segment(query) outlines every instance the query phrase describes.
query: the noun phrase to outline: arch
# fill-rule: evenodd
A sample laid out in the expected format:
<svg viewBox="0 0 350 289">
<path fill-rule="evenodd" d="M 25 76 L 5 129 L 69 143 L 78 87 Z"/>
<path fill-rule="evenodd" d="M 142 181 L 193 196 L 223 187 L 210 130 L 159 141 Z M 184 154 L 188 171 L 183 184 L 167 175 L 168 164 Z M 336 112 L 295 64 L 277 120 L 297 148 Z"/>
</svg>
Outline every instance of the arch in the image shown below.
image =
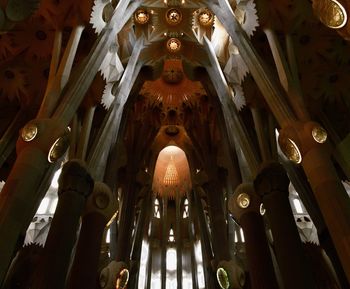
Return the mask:
<svg viewBox="0 0 350 289">
<path fill-rule="evenodd" d="M 160 196 L 169 198 L 173 199 L 177 196 L 182 196 L 192 188 L 192 184 L 190 175 L 190 171 L 188 161 L 186 155 L 184 151 L 178 147 L 173 145 L 169 145 L 162 150 L 160 152 L 157 159 L 154 172 L 152 188 L 155 193 Z"/>
</svg>

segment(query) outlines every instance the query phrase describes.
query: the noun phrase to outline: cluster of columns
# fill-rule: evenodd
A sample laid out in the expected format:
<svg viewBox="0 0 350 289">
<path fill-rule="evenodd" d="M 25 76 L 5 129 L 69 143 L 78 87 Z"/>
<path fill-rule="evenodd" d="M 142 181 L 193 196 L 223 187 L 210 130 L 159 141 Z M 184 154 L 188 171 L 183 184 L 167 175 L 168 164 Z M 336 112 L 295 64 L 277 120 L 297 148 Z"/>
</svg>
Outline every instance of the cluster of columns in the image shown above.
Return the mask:
<svg viewBox="0 0 350 289">
<path fill-rule="evenodd" d="M 42 253 L 39 257 L 38 264 L 32 264 L 35 269 L 33 275 L 27 280 L 21 280 L 26 283 L 20 284 L 21 288 L 29 287 L 34 288 L 88 288 L 95 289 L 102 241 L 106 225 L 117 209 L 117 201 L 108 186 L 102 183 L 94 182 L 86 166 L 82 161 L 76 160 L 71 160 L 64 165 L 59 179 L 58 202 L 47 239 Z M 12 283 L 16 280 L 6 280 L 6 288 L 12 288 L 19 285 Z M 12 276 L 17 273 L 11 271 L 7 276 Z"/>
<path fill-rule="evenodd" d="M 83 96 L 98 67 L 97 63 L 102 62 L 101 56 L 115 34 L 124 24 L 141 1 L 135 1 L 132 6 L 128 6 L 128 1 L 121 1 L 117 15 L 124 20 L 111 27 L 112 32 L 104 31 L 101 35 L 83 72 L 76 82 L 70 84 L 64 99 L 74 99 L 70 101 L 64 101 L 53 114 L 55 119 L 36 119 L 34 124 L 39 128 L 40 134 L 34 142 L 27 143 L 20 139 L 17 145 L 18 158 L 2 192 L 0 200 L 0 282 L 2 281 L 11 260 L 20 236 L 28 225 L 41 195 L 33 195 L 47 176 L 45 172 L 54 167 L 47 162 L 47 154 L 52 144 L 61 136 L 80 103 Z M 303 119 L 298 121 L 292 110 L 284 103 L 285 94 L 280 91 L 280 86 L 271 80 L 250 42 L 235 21 L 225 0 L 219 1 L 203 1 L 214 11 L 236 43 L 274 115 L 282 128 L 281 138 L 291 139 L 299 146 L 302 157 L 302 164 L 331 235 L 346 274 L 350 281 L 350 203 L 327 152 L 322 144 L 318 144 L 312 137 L 312 131 L 316 124 Z M 96 234 L 101 240 L 104 227 L 110 213 L 113 198 L 106 187 L 97 186 L 93 190 L 93 182 L 83 165 L 71 161 L 65 168 L 59 190 L 59 202 L 45 248 L 45 256 L 38 267 L 46 271 L 51 268 L 51 272 L 37 276 L 34 281 L 35 288 L 61 288 L 65 282 L 68 269 L 70 253 L 73 248 L 80 217 L 83 213 L 82 226 L 76 253 L 68 283 L 71 288 L 82 284 L 89 289 L 90 282 L 82 283 L 81 276 L 94 271 L 97 265 L 98 239 L 88 245 L 91 234 Z M 263 202 L 267 211 L 267 216 L 274 238 L 274 245 L 285 288 L 315 288 L 314 283 L 307 269 L 301 251 L 301 247 L 287 198 L 287 180 L 281 168 L 274 165 L 262 170 L 255 179 L 254 184 L 258 197 L 250 191 L 245 192 L 251 200 L 259 200 Z M 209 263 L 214 257 L 216 262 L 228 259 L 229 254 L 223 203 L 216 191 L 218 186 L 209 184 L 207 190 L 211 219 L 212 239 L 210 243 L 205 219 L 202 211 L 200 198 L 194 198 L 200 225 L 204 231 L 201 231 L 206 268 L 210 268 Z M 264 240 L 263 223 L 257 209 L 256 202 L 251 201 L 252 205 L 237 207 L 234 212 L 246 233 L 247 245 L 254 252 L 250 241 L 253 227 L 261 240 L 261 253 L 252 255 L 248 253 L 252 278 L 264 284 L 270 282 L 275 286 L 276 282 L 271 266 L 272 262 Z M 120 215 L 120 226 L 116 254 L 116 261 L 128 261 L 131 250 L 130 240 L 132 235 L 133 219 L 128 217 L 129 209 L 135 207 L 137 192 L 140 188 L 131 187 L 126 189 Z M 265 281 L 253 264 L 252 257 L 259 258 L 261 264 L 267 264 Z M 257 167 L 255 156 L 250 155 L 249 163 L 255 171 Z M 78 267 L 84 257 L 89 257 L 90 263 L 85 261 L 86 266 Z M 139 239 L 141 235 L 141 220 L 135 235 Z M 234 127 L 239 129 L 239 120 L 234 120 Z M 90 208 L 83 212 L 87 199 Z M 86 252 L 87 246 L 94 246 L 94 250 Z M 295 266 L 292 275 L 290 271 L 292 261 Z M 135 254 L 139 256 L 140 249 L 135 248 Z M 137 186 L 131 180 L 129 186 Z M 138 57 L 139 51 L 134 61 L 134 67 Z M 279 180 L 275 184 L 270 180 Z M 208 274 L 207 279 L 211 282 Z"/>
<path fill-rule="evenodd" d="M 199 229 L 198 234 L 200 238 L 202 252 L 204 275 L 207 288 L 217 288 L 218 284 L 216 275 L 217 269 L 222 267 L 227 271 L 231 288 L 239 289 L 244 287 L 246 280 L 244 271 L 234 257 L 230 255 L 230 247 L 234 244 L 229 244 L 228 236 L 227 213 L 225 206 L 223 187 L 221 183 L 216 179 L 212 179 L 202 184 L 196 184 L 189 198 L 191 206 L 191 210 L 193 217 L 192 221 L 196 222 Z M 209 220 L 205 213 L 202 198 L 206 198 Z"/>
<path fill-rule="evenodd" d="M 258 54 L 247 36 L 236 19 L 228 2 L 224 0 L 216 1 L 201 1 L 214 12 L 238 48 L 241 55 L 249 69 L 266 102 L 281 128 L 279 140 L 281 144 L 293 141 L 300 156 L 300 160 L 328 229 L 348 280 L 350 280 L 350 201 L 344 187 L 341 183 L 330 157 L 323 140 L 318 140 L 315 131 L 319 129 L 319 125 L 311 121 L 300 98 L 300 92 L 296 91 L 296 84 L 289 86 L 278 81 Z M 229 132 L 233 127 L 238 134 L 237 138 L 242 148 L 253 176 L 258 172 L 257 168 L 258 162 L 251 157 L 255 155 L 249 151 L 249 146 L 242 145 L 245 138 L 243 129 L 235 119 L 235 110 L 222 107 L 224 115 L 229 114 L 225 118 L 226 126 Z M 219 96 L 222 106 L 229 106 L 222 100 L 229 99 L 230 95 L 225 87 L 227 87 L 220 68 L 217 64 L 208 40 L 204 37 L 204 45 L 207 50 L 211 62 L 211 66 L 207 69 Z M 271 31 L 265 31 L 270 43 L 274 44 L 275 40 Z M 274 50 L 274 58 L 278 58 L 280 51 Z M 304 283 L 312 286 L 308 280 Z M 228 120 L 231 113 L 232 119 Z M 272 45 L 272 49 L 278 49 Z M 290 82 L 294 76 L 289 78 Z M 282 67 L 278 67 L 280 72 Z M 287 150 L 283 152 L 288 154 Z"/>
<path fill-rule="evenodd" d="M 155 206 L 155 196 L 152 200 L 152 216 L 149 221 L 150 228 L 149 233 L 144 236 L 149 242 L 147 266 L 146 272 L 145 289 L 150 289 L 152 285 L 151 283 L 152 271 L 155 270 L 160 270 L 160 288 L 167 288 L 167 252 L 170 247 L 168 246 L 173 246 L 176 251 L 176 274 L 177 288 L 183 288 L 183 272 L 184 266 L 183 262 L 184 258 L 190 260 L 190 267 L 192 278 L 192 285 L 194 289 L 198 288 L 197 271 L 195 253 L 196 236 L 193 230 L 193 210 L 190 200 L 189 202 L 188 217 L 184 219 L 183 217 L 184 203 L 184 198 L 177 193 L 175 200 L 175 230 L 173 229 L 174 234 L 170 240 L 169 236 L 170 232 L 169 205 L 169 201 L 166 197 L 159 199 Z M 153 264 L 157 260 L 152 260 L 159 254 L 160 256 L 160 267 L 156 269 Z M 184 244 L 188 242 L 189 243 L 190 253 L 186 252 Z M 188 232 L 183 232 L 184 222 L 188 224 Z M 159 219 L 156 215 L 155 207 L 157 206 L 159 210 Z M 161 232 L 161 240 L 158 240 L 159 236 L 156 232 Z M 185 240 L 184 235 L 188 235 L 189 238 Z M 136 289 L 140 287 L 132 287 Z"/>
<path fill-rule="evenodd" d="M 277 163 L 271 163 L 260 170 L 253 183 L 245 183 L 238 186 L 235 192 L 230 198 L 229 207 L 233 216 L 242 227 L 245 235 L 246 245 L 246 251 L 250 277 L 252 288 L 277 288 L 281 285 L 285 288 L 318 288 L 315 282 L 308 264 L 296 226 L 289 200 L 289 180 L 286 173 L 281 165 Z M 271 231 L 273 240 L 273 251 L 277 261 L 278 267 L 278 271 L 282 280 L 282 285 L 278 284 L 273 263 L 270 249 L 268 244 L 265 225 L 262 214 L 266 214 L 266 220 Z M 263 203 L 263 210 L 261 206 Z"/>
<path fill-rule="evenodd" d="M 17 142 L 17 158 L 0 196 L 0 283 L 2 283 L 8 267 L 20 241 L 33 216 L 38 205 L 48 187 L 53 172 L 58 166 L 47 161 L 48 155 L 55 141 L 63 135 L 66 128 L 73 118 L 90 85 L 99 69 L 110 46 L 115 42 L 116 36 L 140 4 L 140 0 L 133 1 L 125 0 L 120 2 L 106 28 L 99 35 L 92 50 L 89 54 L 85 65 L 75 70 L 70 79 L 69 76 L 75 54 L 83 27 L 76 27 L 73 31 L 60 65 L 59 52 L 54 50 L 60 49 L 58 36 L 54 46 L 50 77 L 50 81 L 40 110 L 36 119 L 30 122 L 31 127 L 37 127 L 37 133 L 31 141 L 25 141 L 20 137 Z M 130 75 L 136 75 L 134 61 L 131 61 L 130 70 L 124 81 L 121 81 L 121 86 L 125 86 L 124 82 L 130 82 Z M 0 151 L 8 150 L 8 142 L 0 143 Z M 128 95 L 121 88 L 124 97 L 120 97 L 124 104 Z M 138 60 L 139 52 L 136 57 Z"/>
</svg>

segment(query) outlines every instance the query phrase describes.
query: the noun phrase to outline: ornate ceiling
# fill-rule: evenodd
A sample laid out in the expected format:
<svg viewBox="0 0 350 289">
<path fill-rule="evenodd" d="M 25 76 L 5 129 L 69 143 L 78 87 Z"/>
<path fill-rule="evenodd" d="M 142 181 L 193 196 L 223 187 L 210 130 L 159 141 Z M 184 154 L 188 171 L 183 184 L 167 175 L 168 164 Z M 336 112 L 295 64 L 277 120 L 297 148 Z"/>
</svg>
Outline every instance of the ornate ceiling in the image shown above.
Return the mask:
<svg viewBox="0 0 350 289">
<path fill-rule="evenodd" d="M 253 117 L 247 112 L 252 108 L 268 109 L 245 64 L 237 47 L 213 13 L 199 1 L 167 1 L 145 0 L 136 11 L 120 32 L 106 54 L 100 68 L 101 75 L 97 75 L 84 100 L 78 113 L 79 119 L 87 109 L 98 106 L 93 126 L 97 130 L 106 112 L 114 100 L 116 88 L 138 38 L 145 37 L 146 46 L 140 56 L 146 67 L 151 67 L 153 76 L 140 85 L 140 90 L 135 92 L 133 108 L 127 115 L 129 122 L 142 121 L 141 115 L 153 120 L 148 124 L 156 133 L 155 143 L 148 144 L 159 152 L 166 142 L 178 138 L 183 140 L 178 145 L 186 148 L 211 143 L 212 148 L 220 145 L 222 137 L 217 124 L 218 109 L 213 98 L 213 93 L 209 91 L 213 84 L 204 81 L 199 68 L 210 64 L 202 43 L 202 38 L 205 34 L 210 40 L 232 92 L 232 96 L 242 119 L 249 128 Z M 337 32 L 346 38 L 347 25 L 338 30 L 329 29 L 314 16 L 328 10 L 320 1 L 297 1 L 242 0 L 229 2 L 237 18 L 253 43 L 257 51 L 277 75 L 267 35 L 268 31 L 272 30 L 279 44 L 286 53 L 286 57 L 295 59 L 293 70 L 299 77 L 301 90 L 308 109 L 314 119 L 329 123 L 335 139 L 343 139 L 350 130 L 348 118 L 349 100 L 347 96 L 350 86 L 347 76 L 350 72 L 350 57 L 349 44 Z M 25 113 L 24 123 L 35 116 L 46 90 L 50 69 L 54 62 L 52 55 L 62 55 L 69 42 L 71 30 L 79 25 L 86 26 L 79 41 L 73 64 L 73 71 L 81 64 L 93 45 L 94 41 L 109 20 L 118 2 L 105 0 L 85 1 L 83 6 L 73 1 L 54 1 L 44 0 L 39 4 L 32 0 L 26 9 L 32 11 L 31 17 L 25 17 L 24 12 L 16 18 L 8 7 L 11 1 L 0 3 L 5 15 L 0 42 L 0 102 L 1 116 L 0 133 L 4 132 L 19 110 Z M 201 155 L 209 154 L 210 148 L 205 147 Z M 340 22 L 344 16 L 337 9 Z M 347 1 L 339 1 L 347 8 Z"/>
</svg>

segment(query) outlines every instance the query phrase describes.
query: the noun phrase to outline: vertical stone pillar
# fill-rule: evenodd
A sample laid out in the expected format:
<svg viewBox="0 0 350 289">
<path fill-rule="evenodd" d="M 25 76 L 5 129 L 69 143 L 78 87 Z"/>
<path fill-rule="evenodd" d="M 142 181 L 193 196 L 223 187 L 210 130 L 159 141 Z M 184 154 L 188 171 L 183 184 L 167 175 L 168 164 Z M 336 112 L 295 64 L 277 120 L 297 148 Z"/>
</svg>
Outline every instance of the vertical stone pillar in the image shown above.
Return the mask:
<svg viewBox="0 0 350 289">
<path fill-rule="evenodd" d="M 177 289 L 182 289 L 182 249 L 183 243 L 181 237 L 182 231 L 181 233 L 182 217 L 181 213 L 182 211 L 182 202 L 180 197 L 178 193 L 176 195 L 176 204 L 175 208 L 176 212 L 176 217 L 175 238 L 176 246 L 177 266 Z"/>
<path fill-rule="evenodd" d="M 208 197 L 210 218 L 211 220 L 211 233 L 212 245 L 214 253 L 214 257 L 217 262 L 221 260 L 229 260 L 230 258 L 227 229 L 226 218 L 224 213 L 223 200 L 223 193 L 219 184 L 218 181 L 211 181 L 204 186 L 204 188 Z"/>
<path fill-rule="evenodd" d="M 195 223 L 195 219 L 196 211 L 195 207 L 193 203 L 193 192 L 188 192 L 187 195 L 188 204 L 189 208 L 188 213 L 188 226 L 190 248 L 191 262 L 192 281 L 192 285 L 193 289 L 198 289 L 198 279 L 197 262 L 195 254 L 195 250 L 196 234 L 193 228 L 198 228 Z M 208 281 L 207 285 L 210 289 L 210 285 Z M 204 261 L 203 259 L 203 267 L 205 266 Z"/>
<path fill-rule="evenodd" d="M 201 199 L 199 195 L 200 191 L 202 191 L 202 187 L 196 186 L 193 195 L 193 199 L 189 193 L 189 200 L 190 212 L 194 212 L 193 215 L 193 221 L 195 220 L 195 216 L 197 214 L 200 231 L 200 237 L 202 250 L 203 260 L 203 265 L 206 284 L 208 284 L 208 288 L 215 288 L 215 282 L 214 277 L 212 273 L 212 269 L 211 262 L 213 258 L 212 248 L 210 242 L 210 238 L 207 224 Z"/>
<path fill-rule="evenodd" d="M 35 119 L 28 123 L 21 131 L 21 135 L 17 141 L 16 149 L 17 153 L 17 158 L 15 163 L 0 194 L 0 285 L 3 280 L 16 248 L 20 235 L 29 225 L 42 196 L 40 192 L 39 188 L 47 170 L 54 165 L 48 161 L 48 156 L 50 149 L 58 138 L 64 135 L 64 130 L 58 121 L 50 119 Z M 65 148 L 62 145 L 61 149 Z"/>
<path fill-rule="evenodd" d="M 161 289 L 166 289 L 166 269 L 167 265 L 166 262 L 167 256 L 168 232 L 169 234 L 168 227 L 168 200 L 165 196 L 162 200 L 162 205 L 163 203 L 162 210 L 162 230 L 161 251 Z"/>
<path fill-rule="evenodd" d="M 75 243 L 80 217 L 85 205 L 86 199 L 90 194 L 93 188 L 93 180 L 90 175 L 85 166 L 81 161 L 73 160 L 64 165 L 59 181 L 59 188 L 58 192 L 59 198 L 56 210 L 47 239 L 44 250 L 42 259 L 35 276 L 35 280 L 32 288 L 39 289 L 63 289 L 65 285 L 66 275 L 70 262 L 71 254 Z"/>
<path fill-rule="evenodd" d="M 301 163 L 310 184 L 331 236 L 344 270 L 350 283 L 350 201 L 344 187 L 340 181 L 336 170 L 331 160 L 330 153 L 327 149 L 325 144 L 327 137 L 326 131 L 315 122 L 294 122 L 292 125 L 284 128 L 280 131 L 279 142 L 281 149 L 288 158 L 297 163 Z"/>
<path fill-rule="evenodd" d="M 148 242 L 149 240 L 148 249 L 148 256 L 146 274 L 146 284 L 145 288 L 139 288 L 142 289 L 150 289 L 151 287 L 152 272 L 153 260 L 153 247 L 154 247 L 153 243 L 154 241 L 152 237 L 155 229 L 154 214 L 155 211 L 154 206 L 155 197 L 153 195 L 151 204 L 152 206 L 150 220 L 150 225 L 151 227 L 149 231 L 150 231 L 149 237 Z"/>
<path fill-rule="evenodd" d="M 272 260 L 266 237 L 264 222 L 260 212 L 260 206 L 262 202 L 261 197 L 255 193 L 253 185 L 247 183 L 239 185 L 234 194 L 230 197 L 229 204 L 229 209 L 235 219 L 241 226 L 244 232 L 245 240 L 246 252 L 249 270 L 250 282 L 252 289 L 278 289 Z"/>
<path fill-rule="evenodd" d="M 103 183 L 97 182 L 94 187 L 93 193 L 89 197 L 87 201 L 84 214 L 82 220 L 82 224 L 76 251 L 72 267 L 70 271 L 70 275 L 67 288 L 70 289 L 82 288 L 87 289 L 95 289 L 96 287 L 97 273 L 102 239 L 105 227 L 117 209 L 117 201 L 108 186 Z"/>
<path fill-rule="evenodd" d="M 120 210 L 120 217 L 118 231 L 118 236 L 116 252 L 116 261 L 122 261 L 128 263 L 130 256 L 132 241 L 131 243 L 132 231 L 134 226 L 135 210 L 135 204 L 137 195 L 139 191 L 139 185 L 136 181 L 136 174 L 128 173 L 131 174 L 127 178 L 126 182 L 123 188 L 122 194 L 123 194 L 122 202 Z"/>
<path fill-rule="evenodd" d="M 143 198 L 138 219 L 136 228 L 133 248 L 132 253 L 132 261 L 133 266 L 131 267 L 130 278 L 128 287 L 131 289 L 137 289 L 140 266 L 143 239 L 150 223 L 150 218 L 152 210 L 151 205 L 152 198 L 151 193 L 148 188 L 146 194 Z"/>
<path fill-rule="evenodd" d="M 301 242 L 290 205 L 288 196 L 289 196 L 288 188 L 289 184 L 289 180 L 283 167 L 278 163 L 272 162 L 264 166 L 259 172 L 254 181 L 254 186 L 256 191 L 262 198 L 268 220 L 271 228 L 277 261 L 279 266 L 285 289 L 310 289 L 315 288 L 314 282 L 304 254 Z"/>
<path fill-rule="evenodd" d="M 111 224 L 110 227 L 110 240 L 109 249 L 111 261 L 116 259 L 116 250 L 118 234 L 118 225 L 117 218 L 115 218 Z"/>
<path fill-rule="evenodd" d="M 199 287 L 198 280 L 197 276 L 198 278 L 197 262 L 195 254 L 195 245 L 194 238 L 192 238 L 192 239 L 190 242 L 190 247 L 191 253 L 190 251 L 191 257 L 191 263 L 192 281 L 192 285 L 193 289 L 198 289 Z M 182 274 L 182 271 L 181 272 Z"/>
<path fill-rule="evenodd" d="M 294 186 L 300 197 L 317 230 L 317 234 L 320 242 L 321 247 L 325 250 L 335 270 L 340 283 L 343 289 L 350 289 L 350 285 L 345 274 L 343 267 L 337 253 L 336 249 L 332 240 L 328 229 L 325 223 L 323 216 L 313 192 L 309 183 L 302 168 L 299 168 L 289 160 L 286 160 L 283 165 L 287 172 L 290 180 Z"/>
</svg>

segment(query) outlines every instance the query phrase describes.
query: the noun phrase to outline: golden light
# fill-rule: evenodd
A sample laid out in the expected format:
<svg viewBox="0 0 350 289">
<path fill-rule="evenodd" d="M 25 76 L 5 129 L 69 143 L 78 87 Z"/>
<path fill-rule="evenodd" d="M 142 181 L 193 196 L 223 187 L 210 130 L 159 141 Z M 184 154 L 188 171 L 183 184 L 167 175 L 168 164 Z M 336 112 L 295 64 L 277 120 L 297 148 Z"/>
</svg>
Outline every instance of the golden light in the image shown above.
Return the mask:
<svg viewBox="0 0 350 289">
<path fill-rule="evenodd" d="M 175 8 L 171 8 L 173 9 L 169 9 L 166 13 L 166 19 L 167 23 L 171 25 L 175 25 L 179 24 L 182 20 L 182 16 L 181 11 Z"/>
<path fill-rule="evenodd" d="M 209 26 L 213 24 L 214 18 L 213 14 L 207 9 L 205 9 L 199 13 L 198 16 L 198 22 L 203 26 Z"/>
<path fill-rule="evenodd" d="M 237 199 L 237 203 L 240 208 L 245 209 L 249 207 L 250 203 L 250 197 L 249 195 L 245 193 L 242 193 L 238 195 Z"/>
<path fill-rule="evenodd" d="M 344 27 L 346 24 L 348 19 L 346 10 L 342 4 L 336 0 L 324 0 L 322 1 L 316 1 L 318 2 L 314 5 L 317 5 L 317 12 L 321 22 L 330 28 L 334 29 L 338 29 Z"/>
<path fill-rule="evenodd" d="M 38 130 L 37 126 L 33 124 L 28 124 L 24 126 L 21 132 L 21 136 L 22 138 L 25 142 L 29 142 L 31 141 L 37 136 Z"/>
<path fill-rule="evenodd" d="M 148 12 L 147 11 L 143 9 L 140 9 L 136 11 L 134 15 L 135 19 L 135 20 L 137 23 L 142 25 L 148 23 L 150 18 L 150 16 Z"/>
<path fill-rule="evenodd" d="M 297 164 L 300 164 L 302 160 L 302 156 L 300 151 L 297 145 L 293 140 L 289 138 L 283 139 L 279 138 L 279 144 L 282 151 L 287 158 Z"/>
<path fill-rule="evenodd" d="M 163 181 L 164 185 L 168 186 L 175 185 L 179 183 L 179 178 L 178 173 L 176 167 L 174 163 L 174 158 L 172 154 L 171 157 L 171 158 L 166 170 L 166 172 Z"/>
<path fill-rule="evenodd" d="M 167 146 L 159 153 L 154 172 L 152 188 L 154 193 L 163 197 L 174 199 L 177 194 L 181 195 L 185 195 L 192 187 L 188 162 L 185 154 L 183 150 L 176 146 Z"/>
<path fill-rule="evenodd" d="M 325 143 L 327 139 L 327 133 L 325 129 L 320 126 L 315 126 L 312 130 L 312 136 L 314 140 L 318 143 Z"/>
<path fill-rule="evenodd" d="M 67 129 L 64 135 L 56 139 L 56 140 L 51 147 L 48 154 L 48 160 L 50 163 L 54 163 L 55 162 L 63 156 L 67 150 L 70 144 L 69 139 L 69 130 Z"/>
<path fill-rule="evenodd" d="M 119 275 L 116 281 L 116 289 L 125 289 L 128 283 L 129 277 L 129 273 L 128 269 L 123 269 L 119 274 Z"/>
<path fill-rule="evenodd" d="M 179 40 L 176 38 L 170 38 L 167 42 L 167 50 L 168 48 L 169 52 L 174 53 L 178 52 L 181 48 L 181 44 L 180 40 Z"/>
</svg>

